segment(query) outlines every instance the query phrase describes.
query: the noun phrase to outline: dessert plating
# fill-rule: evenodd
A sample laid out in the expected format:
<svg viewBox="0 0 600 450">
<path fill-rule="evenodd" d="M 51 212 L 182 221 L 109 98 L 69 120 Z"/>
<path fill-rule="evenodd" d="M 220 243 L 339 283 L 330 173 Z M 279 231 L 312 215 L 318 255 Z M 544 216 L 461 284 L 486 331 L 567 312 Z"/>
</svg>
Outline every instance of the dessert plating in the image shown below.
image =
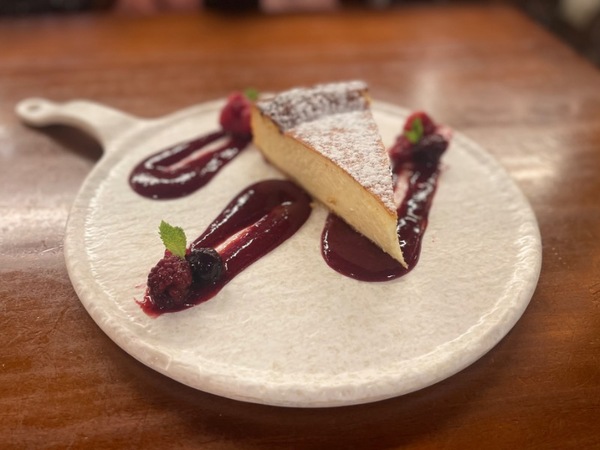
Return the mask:
<svg viewBox="0 0 600 450">
<path fill-rule="evenodd" d="M 295 88 L 255 103 L 251 118 L 254 143 L 269 161 L 343 219 L 356 230 L 368 238 L 396 260 L 406 267 L 400 246 L 397 231 L 398 218 L 393 198 L 393 184 L 389 158 L 370 110 L 370 99 L 367 92 L 367 85 L 361 81 L 346 82 L 317 85 L 309 88 Z"/>
</svg>

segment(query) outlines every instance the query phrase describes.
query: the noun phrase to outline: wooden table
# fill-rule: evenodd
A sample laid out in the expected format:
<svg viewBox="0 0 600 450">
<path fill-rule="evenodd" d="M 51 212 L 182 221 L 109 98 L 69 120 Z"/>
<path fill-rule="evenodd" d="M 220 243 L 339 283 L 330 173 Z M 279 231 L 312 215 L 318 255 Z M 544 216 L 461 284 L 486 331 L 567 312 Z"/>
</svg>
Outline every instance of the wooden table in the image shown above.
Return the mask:
<svg viewBox="0 0 600 450">
<path fill-rule="evenodd" d="M 385 12 L 350 11 L 324 16 L 240 17 L 201 15 L 142 18 L 83 16 L 2 19 L 0 27 L 0 448 L 396 448 L 599 448 L 600 439 L 600 76 L 595 68 L 516 11 L 505 7 L 405 7 Z M 121 350 L 96 326 L 79 302 L 66 272 L 62 249 L 63 235 L 69 208 L 81 184 L 101 153 L 99 146 L 86 136 L 65 127 L 51 127 L 41 131 L 22 126 L 13 111 L 17 101 L 36 95 L 63 102 L 79 96 L 145 116 L 157 116 L 249 86 L 272 90 L 320 81 L 359 78 L 368 80 L 374 97 L 411 108 L 422 108 L 483 144 L 515 178 L 535 210 L 543 239 L 543 266 L 538 288 L 522 319 L 499 345 L 473 365 L 443 382 L 402 397 L 365 405 L 332 409 L 287 409 L 242 403 L 195 391 L 148 369 Z"/>
</svg>

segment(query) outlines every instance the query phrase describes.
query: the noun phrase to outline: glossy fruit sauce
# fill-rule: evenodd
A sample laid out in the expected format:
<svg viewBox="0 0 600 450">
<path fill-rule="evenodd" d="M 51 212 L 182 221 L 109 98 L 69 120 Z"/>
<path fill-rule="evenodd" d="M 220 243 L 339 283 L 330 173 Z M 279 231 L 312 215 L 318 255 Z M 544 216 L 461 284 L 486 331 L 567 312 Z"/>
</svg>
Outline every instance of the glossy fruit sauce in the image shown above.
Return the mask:
<svg viewBox="0 0 600 450">
<path fill-rule="evenodd" d="M 205 185 L 228 163 L 247 147 L 251 140 L 251 136 L 246 134 L 230 134 L 225 131 L 221 130 L 192 140 L 180 143 L 162 150 L 152 155 L 141 162 L 135 167 L 130 175 L 129 182 L 133 190 L 144 197 L 156 199 L 172 199 L 188 195 Z M 213 149 L 208 147 L 217 142 Z"/>
<path fill-rule="evenodd" d="M 171 312 L 181 310 L 210 299 L 238 274 L 254 262 L 274 249 L 294 234 L 305 222 L 311 214 L 311 198 L 295 184 L 286 180 L 265 180 L 247 187 L 236 196 L 207 228 L 190 246 L 190 251 L 196 248 L 210 248 L 217 249 L 223 262 L 223 267 L 220 277 L 212 283 L 193 283 L 186 299 L 179 307 L 167 310 Z M 157 315 L 167 311 L 153 301 L 148 292 L 141 304 L 143 310 L 150 315 Z"/>
<path fill-rule="evenodd" d="M 398 225 L 398 234 L 400 244 L 407 267 L 403 267 L 400 263 L 383 251 L 371 241 L 353 229 L 335 214 L 329 214 L 322 235 L 322 254 L 328 265 L 338 272 L 346 276 L 363 281 L 385 281 L 403 276 L 415 267 L 419 258 L 422 240 L 427 225 L 429 211 L 436 188 L 439 171 L 436 165 L 417 164 L 411 167 L 411 175 L 408 179 L 409 184 L 405 199 L 400 205 L 397 210 L 399 220 Z"/>
<path fill-rule="evenodd" d="M 398 237 L 407 267 L 403 266 L 368 239 L 353 229 L 335 214 L 329 213 L 322 235 L 322 255 L 329 266 L 343 275 L 363 281 L 385 281 L 403 276 L 415 267 L 419 259 L 422 241 L 427 226 L 429 213 L 436 189 L 440 172 L 439 163 L 441 156 L 447 148 L 449 136 L 444 135 L 445 131 L 439 131 L 431 125 L 427 135 L 416 144 L 411 144 L 403 135 L 399 136 L 394 146 L 389 149 L 394 185 L 397 190 L 400 178 L 407 179 L 407 189 L 404 197 L 397 209 L 398 221 Z M 429 117 L 423 116 L 426 120 L 430 122 Z"/>
</svg>

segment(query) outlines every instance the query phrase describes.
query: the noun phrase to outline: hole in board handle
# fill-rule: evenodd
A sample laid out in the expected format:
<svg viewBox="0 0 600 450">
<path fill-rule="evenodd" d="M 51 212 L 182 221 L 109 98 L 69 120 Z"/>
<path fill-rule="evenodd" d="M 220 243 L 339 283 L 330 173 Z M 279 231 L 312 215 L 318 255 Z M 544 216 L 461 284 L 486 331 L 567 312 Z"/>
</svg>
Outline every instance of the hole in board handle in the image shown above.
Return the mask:
<svg viewBox="0 0 600 450">
<path fill-rule="evenodd" d="M 35 114 L 37 113 L 42 109 L 42 105 L 40 103 L 36 102 L 31 102 L 25 106 L 25 110 L 29 113 L 31 114 Z"/>
</svg>

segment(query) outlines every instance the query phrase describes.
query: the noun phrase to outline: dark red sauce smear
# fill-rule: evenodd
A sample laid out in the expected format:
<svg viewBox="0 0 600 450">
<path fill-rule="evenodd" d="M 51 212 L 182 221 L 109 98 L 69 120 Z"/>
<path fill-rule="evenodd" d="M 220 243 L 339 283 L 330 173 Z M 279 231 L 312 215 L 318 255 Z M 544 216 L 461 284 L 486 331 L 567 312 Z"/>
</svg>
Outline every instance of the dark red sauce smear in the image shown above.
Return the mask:
<svg viewBox="0 0 600 450">
<path fill-rule="evenodd" d="M 129 180 L 130 185 L 134 191 L 143 196 L 154 199 L 171 199 L 185 196 L 197 190 L 209 182 L 218 172 L 222 168 L 248 146 L 252 138 L 250 134 L 232 134 L 222 130 L 195 139 L 177 144 L 152 155 L 138 164 L 131 173 Z M 196 152 L 221 139 L 226 139 L 224 143 L 209 151 L 202 153 L 197 157 L 191 156 Z"/>
<path fill-rule="evenodd" d="M 311 212 L 311 198 L 300 188 L 292 182 L 284 180 L 265 180 L 249 186 L 237 195 L 208 227 L 190 246 L 190 250 L 197 247 L 219 248 L 219 252 L 224 263 L 222 274 L 216 282 L 201 285 L 194 283 L 186 300 L 176 309 L 163 310 L 153 302 L 148 293 L 140 304 L 142 308 L 148 315 L 156 316 L 166 312 L 173 312 L 185 309 L 210 299 L 218 293 L 224 286 L 247 267 L 291 237 L 307 220 Z"/>
<path fill-rule="evenodd" d="M 398 234 L 405 261 L 409 267 L 406 268 L 361 234 L 357 232 L 335 214 L 329 213 L 322 235 L 322 254 L 328 265 L 339 273 L 358 280 L 374 282 L 391 280 L 405 275 L 415 267 L 419 259 L 422 240 L 427 226 L 429 213 L 436 189 L 439 175 L 439 161 L 448 144 L 446 137 L 437 134 L 437 138 L 428 139 L 421 148 L 407 148 L 406 141 L 401 136 L 389 151 L 395 185 L 400 174 L 404 172 L 409 173 L 407 193 L 397 210 L 398 218 Z"/>
</svg>

